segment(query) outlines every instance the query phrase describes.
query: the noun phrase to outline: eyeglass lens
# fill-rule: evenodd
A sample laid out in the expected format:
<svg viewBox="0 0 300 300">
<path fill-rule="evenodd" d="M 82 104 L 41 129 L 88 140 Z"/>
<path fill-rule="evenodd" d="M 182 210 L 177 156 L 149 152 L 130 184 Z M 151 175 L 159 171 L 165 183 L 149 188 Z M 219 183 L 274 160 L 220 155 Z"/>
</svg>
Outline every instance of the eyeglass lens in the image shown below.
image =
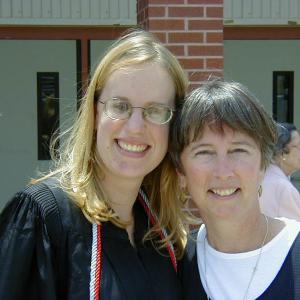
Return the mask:
<svg viewBox="0 0 300 300">
<path fill-rule="evenodd" d="M 173 114 L 172 109 L 166 106 L 158 104 L 153 104 L 145 108 L 141 107 L 133 107 L 128 101 L 116 98 L 107 100 L 106 102 L 99 101 L 105 105 L 105 111 L 108 116 L 113 119 L 127 119 L 131 116 L 133 108 L 139 108 L 143 110 L 143 117 L 149 121 L 158 124 L 165 124 L 171 120 Z"/>
</svg>

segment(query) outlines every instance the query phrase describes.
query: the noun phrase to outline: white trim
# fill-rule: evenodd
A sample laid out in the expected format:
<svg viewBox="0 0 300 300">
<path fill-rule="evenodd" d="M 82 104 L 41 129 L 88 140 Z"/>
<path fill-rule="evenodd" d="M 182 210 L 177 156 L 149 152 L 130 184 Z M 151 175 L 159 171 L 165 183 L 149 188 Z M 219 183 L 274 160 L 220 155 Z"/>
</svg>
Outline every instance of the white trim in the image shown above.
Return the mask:
<svg viewBox="0 0 300 300">
<path fill-rule="evenodd" d="M 93 224 L 92 227 L 92 248 L 91 263 L 90 282 L 90 300 L 94 300 L 95 294 L 95 279 L 97 258 L 97 231 L 98 229 L 97 224 Z"/>
</svg>

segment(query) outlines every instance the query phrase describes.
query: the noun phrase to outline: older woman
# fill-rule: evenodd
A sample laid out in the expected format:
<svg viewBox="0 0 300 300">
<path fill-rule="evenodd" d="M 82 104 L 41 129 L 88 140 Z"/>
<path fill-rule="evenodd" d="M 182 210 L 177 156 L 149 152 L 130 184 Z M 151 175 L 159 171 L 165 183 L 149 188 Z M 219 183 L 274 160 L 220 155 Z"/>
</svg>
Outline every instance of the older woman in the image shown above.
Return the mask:
<svg viewBox="0 0 300 300">
<path fill-rule="evenodd" d="M 187 84 L 186 77 L 176 58 L 148 32 L 134 31 L 117 40 L 102 59 L 93 76 L 68 139 L 58 158 L 56 170 L 15 195 L 0 217 L 0 299 L 14 300 L 19 299 L 73 299 L 116 299 L 181 299 L 180 282 L 177 275 L 177 259 L 182 256 L 185 243 L 185 234 L 180 200 L 168 198 L 161 188 L 169 173 L 170 163 L 167 156 L 169 128 L 173 113 L 184 98 Z"/>
<path fill-rule="evenodd" d="M 197 257 L 190 257 L 190 269 L 194 272 L 196 263 L 199 273 L 198 284 L 188 283 L 188 276 L 186 282 L 189 287 L 186 291 L 187 299 L 202 299 L 230 300 L 253 299 L 300 299 L 300 223 L 286 219 L 273 219 L 261 213 L 258 199 L 261 192 L 261 184 L 265 170 L 270 161 L 276 139 L 276 130 L 274 122 L 255 98 L 240 84 L 217 80 L 204 84 L 189 95 L 181 112 L 177 117 L 172 136 L 172 156 L 178 171 L 181 188 L 190 194 L 191 198 L 198 208 L 204 224 L 200 227 L 197 238 Z M 194 274 L 192 279 L 198 278 Z M 195 295 L 198 291 L 202 295 Z"/>
<path fill-rule="evenodd" d="M 262 183 L 262 194 L 259 200 L 262 212 L 269 216 L 276 217 L 287 217 L 300 221 L 300 193 L 290 181 L 290 176 L 297 171 L 300 170 L 300 137 L 295 125 L 288 123 L 278 123 L 277 125 L 278 137 L 272 162 L 267 168 L 264 179 Z"/>
</svg>

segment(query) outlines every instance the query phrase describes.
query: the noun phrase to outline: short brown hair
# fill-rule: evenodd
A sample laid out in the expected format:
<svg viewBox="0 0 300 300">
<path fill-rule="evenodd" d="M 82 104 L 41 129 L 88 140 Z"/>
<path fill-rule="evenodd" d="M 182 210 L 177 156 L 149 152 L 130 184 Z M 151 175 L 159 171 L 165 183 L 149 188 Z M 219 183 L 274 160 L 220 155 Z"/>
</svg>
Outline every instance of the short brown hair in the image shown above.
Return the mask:
<svg viewBox="0 0 300 300">
<path fill-rule="evenodd" d="M 252 93 L 242 84 L 235 82 L 227 82 L 220 79 L 216 79 L 205 83 L 188 95 L 180 111 L 176 115 L 171 134 L 170 154 L 175 165 L 180 171 L 183 171 L 180 159 L 181 152 L 192 142 L 201 136 L 206 125 L 215 130 L 223 132 L 225 124 L 235 131 L 240 131 L 248 135 L 255 140 L 260 149 L 262 157 L 261 164 L 262 168 L 266 168 L 270 162 L 277 136 L 275 123 L 271 117 Z"/>
</svg>

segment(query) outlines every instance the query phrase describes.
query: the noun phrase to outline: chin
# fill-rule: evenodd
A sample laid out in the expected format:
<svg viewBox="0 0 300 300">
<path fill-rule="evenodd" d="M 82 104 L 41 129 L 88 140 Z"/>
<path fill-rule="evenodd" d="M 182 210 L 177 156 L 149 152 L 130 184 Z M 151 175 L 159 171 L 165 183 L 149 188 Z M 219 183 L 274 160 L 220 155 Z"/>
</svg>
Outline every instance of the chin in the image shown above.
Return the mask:
<svg viewBox="0 0 300 300">
<path fill-rule="evenodd" d="M 151 171 L 138 170 L 135 168 L 133 169 L 122 169 L 116 170 L 116 172 L 115 173 L 121 177 L 129 179 L 139 179 L 143 178 L 151 172 Z"/>
<path fill-rule="evenodd" d="M 230 207 L 224 208 L 223 206 L 223 208 L 215 210 L 214 213 L 214 214 L 217 218 L 225 220 L 228 219 L 232 219 L 233 217 L 238 215 L 238 213 L 234 208 Z"/>
</svg>

